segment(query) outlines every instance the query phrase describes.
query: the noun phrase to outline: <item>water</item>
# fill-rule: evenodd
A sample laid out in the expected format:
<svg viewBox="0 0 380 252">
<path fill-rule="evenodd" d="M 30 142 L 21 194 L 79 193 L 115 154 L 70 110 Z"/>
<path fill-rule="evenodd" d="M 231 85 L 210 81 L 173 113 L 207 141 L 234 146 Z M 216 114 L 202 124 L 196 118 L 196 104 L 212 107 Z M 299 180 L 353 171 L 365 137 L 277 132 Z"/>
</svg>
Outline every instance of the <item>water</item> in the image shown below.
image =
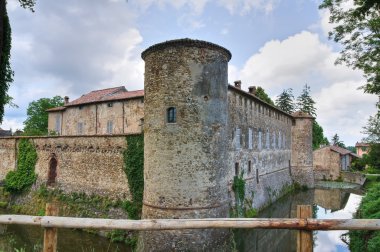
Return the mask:
<svg viewBox="0 0 380 252">
<path fill-rule="evenodd" d="M 260 212 L 258 217 L 263 218 L 296 218 L 297 210 L 297 205 L 313 205 L 313 214 L 314 218 L 323 219 L 348 219 L 352 218 L 358 207 L 362 198 L 361 191 L 353 188 L 347 189 L 337 188 L 333 189 L 317 188 L 317 189 L 286 196 L 279 200 L 269 207 Z M 293 230 L 271 230 L 237 230 L 235 233 L 235 240 L 238 251 L 266 252 L 273 251 L 283 252 L 286 251 L 296 251 L 297 241 L 297 231 Z M 317 231 L 313 232 L 314 246 L 314 251 L 317 252 L 349 251 L 348 246 L 343 240 L 348 240 L 348 236 L 344 235 L 348 231 Z"/>
<path fill-rule="evenodd" d="M 352 218 L 362 198 L 360 191 L 349 186 L 344 186 L 338 185 L 338 187 L 344 187 L 344 189 L 340 188 L 331 189 L 332 185 L 329 184 L 330 189 L 320 188 L 283 197 L 266 209 L 259 213 L 258 217 L 265 218 L 295 218 L 297 205 L 313 205 L 313 214 L 315 218 L 324 219 Z M 296 237 L 297 231 L 291 230 L 254 230 L 242 229 L 240 230 L 235 230 L 235 242 L 238 251 L 246 252 L 249 251 L 258 252 L 283 251 L 296 251 Z M 132 251 L 125 244 L 117 243 L 111 243 L 108 239 L 87 233 L 82 231 L 67 229 L 58 229 L 58 251 L 77 252 Z M 0 226 L 0 252 L 16 252 L 15 247 L 20 251 L 41 251 L 43 240 L 43 228 L 32 226 L 11 225 L 7 226 Z M 342 240 L 342 236 L 348 231 L 319 231 L 313 233 L 314 241 L 314 251 L 328 252 L 335 251 L 349 251 L 347 245 Z M 318 184 L 319 187 L 327 185 Z"/>
</svg>

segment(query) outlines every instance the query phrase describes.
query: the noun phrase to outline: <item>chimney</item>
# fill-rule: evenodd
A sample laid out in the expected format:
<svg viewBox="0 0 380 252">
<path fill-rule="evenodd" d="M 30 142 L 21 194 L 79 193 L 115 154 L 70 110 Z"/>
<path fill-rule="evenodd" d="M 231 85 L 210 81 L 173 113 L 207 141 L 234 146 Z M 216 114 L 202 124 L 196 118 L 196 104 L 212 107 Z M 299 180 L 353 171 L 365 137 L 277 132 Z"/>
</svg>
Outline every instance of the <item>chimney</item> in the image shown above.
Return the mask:
<svg viewBox="0 0 380 252">
<path fill-rule="evenodd" d="M 241 80 L 236 80 L 238 81 L 234 81 L 235 87 L 239 89 L 241 89 Z"/>
<path fill-rule="evenodd" d="M 250 94 L 255 95 L 256 93 L 256 86 L 250 86 L 248 89 Z"/>
<path fill-rule="evenodd" d="M 70 97 L 66 96 L 64 98 L 64 105 L 67 105 L 69 102 L 69 98 Z"/>
</svg>

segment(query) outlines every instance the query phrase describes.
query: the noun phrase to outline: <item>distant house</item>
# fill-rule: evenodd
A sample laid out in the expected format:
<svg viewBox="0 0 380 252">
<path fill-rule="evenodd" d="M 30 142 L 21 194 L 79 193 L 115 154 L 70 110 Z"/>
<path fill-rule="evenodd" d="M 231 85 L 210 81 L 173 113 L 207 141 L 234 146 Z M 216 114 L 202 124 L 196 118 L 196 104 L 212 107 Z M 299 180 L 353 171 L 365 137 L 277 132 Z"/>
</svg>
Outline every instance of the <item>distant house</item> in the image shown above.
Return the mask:
<svg viewBox="0 0 380 252">
<path fill-rule="evenodd" d="M 0 137 L 8 136 L 12 136 L 12 131 L 10 130 L 3 130 L 1 127 L 0 129 Z"/>
<path fill-rule="evenodd" d="M 356 154 L 360 157 L 361 157 L 365 154 L 368 154 L 369 150 L 369 144 L 367 143 L 361 143 L 357 142 L 355 145 L 356 150 Z"/>
<path fill-rule="evenodd" d="M 326 146 L 313 151 L 313 161 L 315 180 L 329 179 L 334 180 L 341 176 L 341 171 L 349 171 L 349 168 L 353 159 L 360 157 L 352 152 L 346 149 L 342 148 L 338 146 Z"/>
<path fill-rule="evenodd" d="M 47 110 L 49 115 L 48 120 L 48 129 L 51 134 L 64 135 L 95 135 L 116 134 L 141 133 L 144 120 L 144 90 L 128 91 L 124 86 L 93 91 L 83 95 L 77 99 L 70 102 L 66 95 L 64 106 L 54 108 Z"/>
</svg>

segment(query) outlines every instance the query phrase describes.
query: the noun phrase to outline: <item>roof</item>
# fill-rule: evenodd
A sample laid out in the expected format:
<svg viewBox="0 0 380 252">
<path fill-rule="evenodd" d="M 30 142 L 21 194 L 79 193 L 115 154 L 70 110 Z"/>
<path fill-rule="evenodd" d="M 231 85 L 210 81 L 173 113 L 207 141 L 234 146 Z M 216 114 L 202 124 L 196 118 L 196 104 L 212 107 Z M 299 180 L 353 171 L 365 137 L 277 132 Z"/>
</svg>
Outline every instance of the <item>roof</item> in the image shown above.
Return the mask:
<svg viewBox="0 0 380 252">
<path fill-rule="evenodd" d="M 48 112 L 61 111 L 65 110 L 68 107 L 77 106 L 86 104 L 90 104 L 102 102 L 121 100 L 131 99 L 145 96 L 144 95 L 144 90 L 129 91 L 123 86 L 118 87 L 110 88 L 105 89 L 92 91 L 88 93 L 83 95 L 77 99 L 64 105 L 59 107 L 53 108 L 47 110 Z"/>
<path fill-rule="evenodd" d="M 371 146 L 367 143 L 363 143 L 357 142 L 355 145 L 355 147 L 366 147 Z"/>
<path fill-rule="evenodd" d="M 10 130 L 3 130 L 1 127 L 0 129 L 0 136 L 11 136 L 12 135 L 12 131 Z"/>
<path fill-rule="evenodd" d="M 143 97 L 144 95 L 144 90 L 128 91 L 126 90 L 124 86 L 119 87 L 105 89 L 92 91 L 90 93 L 83 95 L 79 98 L 65 105 L 65 107 L 80 105 L 94 103 L 109 101 L 120 100 L 129 99 L 139 97 Z"/>
<path fill-rule="evenodd" d="M 337 152 L 342 155 L 345 155 L 350 153 L 352 152 L 344 148 L 342 148 L 338 146 L 332 145 L 333 146 L 329 146 L 331 150 Z"/>
</svg>

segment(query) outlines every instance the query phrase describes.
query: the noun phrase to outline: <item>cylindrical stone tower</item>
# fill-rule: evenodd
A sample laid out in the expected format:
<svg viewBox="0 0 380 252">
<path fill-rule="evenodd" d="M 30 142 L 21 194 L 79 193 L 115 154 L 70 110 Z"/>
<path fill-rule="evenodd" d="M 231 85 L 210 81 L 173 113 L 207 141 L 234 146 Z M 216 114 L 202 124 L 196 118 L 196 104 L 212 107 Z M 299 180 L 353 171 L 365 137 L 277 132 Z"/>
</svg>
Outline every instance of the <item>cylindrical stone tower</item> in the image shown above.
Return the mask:
<svg viewBox="0 0 380 252">
<path fill-rule="evenodd" d="M 160 218 L 205 218 L 228 217 L 228 212 L 227 149 L 227 111 L 228 63 L 232 54 L 226 49 L 218 45 L 203 41 L 187 39 L 180 39 L 157 44 L 150 47 L 142 53 L 142 57 L 145 61 L 144 148 L 144 185 L 143 218 L 147 219 Z M 184 251 L 211 251 L 216 250 L 225 244 L 229 233 L 225 230 L 203 230 L 162 231 L 142 232 L 140 238 L 139 249 L 143 251 L 171 251 L 175 250 Z"/>
<path fill-rule="evenodd" d="M 299 183 L 299 184 L 308 186 L 310 188 L 314 188 L 314 181 L 313 160 L 312 137 L 312 132 L 314 117 L 306 113 L 302 112 L 296 112 L 291 115 L 294 117 L 294 123 L 292 127 L 292 141 L 291 164 L 291 172 L 293 181 Z"/>
</svg>

